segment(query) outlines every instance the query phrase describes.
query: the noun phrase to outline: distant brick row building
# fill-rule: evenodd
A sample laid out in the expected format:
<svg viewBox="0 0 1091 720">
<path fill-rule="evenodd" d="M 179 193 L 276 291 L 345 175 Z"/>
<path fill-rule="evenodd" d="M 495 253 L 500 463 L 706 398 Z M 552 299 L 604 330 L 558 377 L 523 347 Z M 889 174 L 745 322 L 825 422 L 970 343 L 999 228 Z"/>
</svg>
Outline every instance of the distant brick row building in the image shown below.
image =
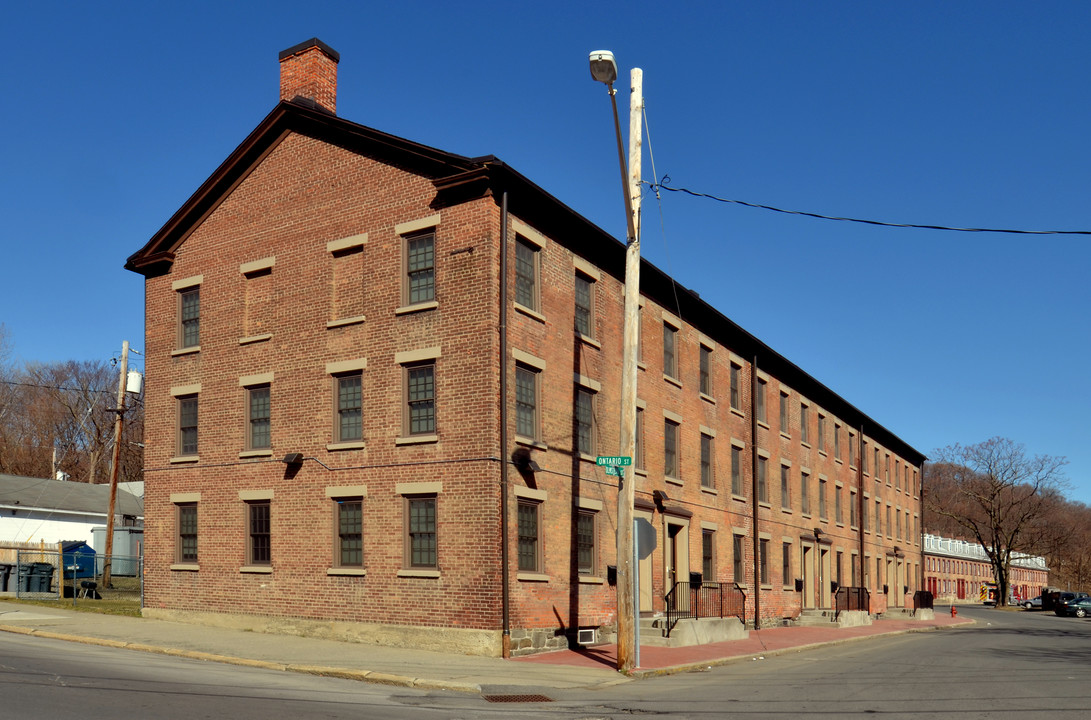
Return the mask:
<svg viewBox="0 0 1091 720">
<path fill-rule="evenodd" d="M 266 622 L 308 632 L 489 654 L 532 651 L 570 643 L 579 629 L 609 634 L 617 620 L 610 568 L 614 563 L 617 484 L 594 461 L 618 450 L 624 246 L 493 156 L 466 158 L 395 137 L 336 117 L 336 52 L 315 39 L 281 53 L 281 102 L 125 267 L 146 276 L 146 612 L 214 622 Z M 641 612 L 662 612 L 667 590 L 699 571 L 703 582 L 738 583 L 747 595 L 747 622 L 779 622 L 809 608 L 830 608 L 837 585 L 868 588 L 872 612 L 908 605 L 921 577 L 920 453 L 647 262 L 642 268 L 636 513 L 657 528 L 657 550 L 639 563 Z"/>
<path fill-rule="evenodd" d="M 932 593 L 936 602 L 947 604 L 956 604 L 960 602 L 985 602 L 988 598 L 988 587 L 994 583 L 994 573 L 985 550 L 979 543 L 958 539 L 952 539 L 926 533 L 923 537 L 924 545 L 924 588 Z M 1016 601 L 1029 599 L 1040 595 L 1048 585 L 1048 567 L 1044 557 L 1015 553 L 1012 559 L 1010 575 L 1010 594 Z"/>
</svg>

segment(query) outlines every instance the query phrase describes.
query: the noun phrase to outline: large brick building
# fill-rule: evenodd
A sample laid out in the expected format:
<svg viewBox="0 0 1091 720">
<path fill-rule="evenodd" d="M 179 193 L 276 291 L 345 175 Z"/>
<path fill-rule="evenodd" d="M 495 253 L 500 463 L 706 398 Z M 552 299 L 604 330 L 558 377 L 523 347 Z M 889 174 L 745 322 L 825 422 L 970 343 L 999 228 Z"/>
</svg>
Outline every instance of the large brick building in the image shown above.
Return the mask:
<svg viewBox="0 0 1091 720">
<path fill-rule="evenodd" d="M 936 601 L 947 604 L 956 604 L 964 601 L 972 603 L 995 601 L 995 575 L 984 547 L 975 542 L 925 533 L 923 537 L 924 573 L 922 587 L 932 593 Z M 1044 557 L 1013 553 L 1009 578 L 1011 599 L 1017 604 L 1041 594 L 1048 586 L 1048 567 Z"/>
<path fill-rule="evenodd" d="M 212 622 L 277 625 L 286 630 L 499 655 L 509 632 L 515 653 L 570 643 L 578 629 L 610 630 L 615 624 L 614 560 L 617 484 L 594 461 L 618 450 L 624 246 L 495 157 L 462 158 L 336 117 L 336 52 L 315 39 L 281 53 L 281 102 L 126 266 L 146 277 L 146 612 Z M 747 594 L 747 623 L 781 622 L 808 608 L 831 608 L 835 584 L 868 588 L 872 612 L 908 605 L 920 578 L 920 453 L 651 265 L 643 264 L 636 512 L 656 527 L 659 548 L 640 563 L 642 612 L 661 612 L 669 587 L 698 570 L 704 582 L 738 583 Z"/>
</svg>

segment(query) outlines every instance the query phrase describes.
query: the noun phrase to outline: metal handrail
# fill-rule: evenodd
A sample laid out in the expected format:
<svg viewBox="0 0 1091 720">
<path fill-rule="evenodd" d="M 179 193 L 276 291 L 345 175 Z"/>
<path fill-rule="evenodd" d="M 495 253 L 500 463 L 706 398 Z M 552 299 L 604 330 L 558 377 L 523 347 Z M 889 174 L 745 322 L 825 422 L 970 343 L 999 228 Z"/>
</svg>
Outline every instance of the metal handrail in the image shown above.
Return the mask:
<svg viewBox="0 0 1091 720">
<path fill-rule="evenodd" d="M 737 583 L 700 582 L 692 584 L 686 580 L 675 583 L 669 592 L 664 596 L 666 621 L 666 636 L 669 637 L 671 631 L 679 620 L 689 618 L 716 617 L 721 618 L 735 616 L 745 625 L 745 611 L 746 595 Z"/>
<path fill-rule="evenodd" d="M 870 593 L 866 588 L 860 587 L 839 587 L 836 592 L 834 598 L 835 610 L 835 618 L 839 616 L 842 611 L 855 611 L 859 610 L 870 611 Z"/>
</svg>

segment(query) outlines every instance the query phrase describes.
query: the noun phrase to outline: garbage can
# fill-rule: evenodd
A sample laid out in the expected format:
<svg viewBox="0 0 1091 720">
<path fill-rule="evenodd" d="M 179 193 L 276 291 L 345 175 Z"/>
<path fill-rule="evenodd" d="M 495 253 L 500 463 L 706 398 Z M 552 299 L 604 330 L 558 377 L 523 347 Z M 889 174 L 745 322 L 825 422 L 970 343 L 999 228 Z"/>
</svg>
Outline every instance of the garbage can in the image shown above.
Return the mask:
<svg viewBox="0 0 1091 720">
<path fill-rule="evenodd" d="M 10 564 L 0 564 L 0 592 L 8 592 L 8 582 L 12 567 Z"/>
<path fill-rule="evenodd" d="M 52 578 L 55 570 L 53 565 L 49 563 L 35 563 L 36 569 L 35 574 L 37 578 L 37 592 L 43 593 L 47 593 L 51 592 Z"/>
<path fill-rule="evenodd" d="M 31 564 L 19 564 L 17 570 L 17 591 L 21 593 L 31 592 L 30 585 L 33 568 Z"/>
</svg>

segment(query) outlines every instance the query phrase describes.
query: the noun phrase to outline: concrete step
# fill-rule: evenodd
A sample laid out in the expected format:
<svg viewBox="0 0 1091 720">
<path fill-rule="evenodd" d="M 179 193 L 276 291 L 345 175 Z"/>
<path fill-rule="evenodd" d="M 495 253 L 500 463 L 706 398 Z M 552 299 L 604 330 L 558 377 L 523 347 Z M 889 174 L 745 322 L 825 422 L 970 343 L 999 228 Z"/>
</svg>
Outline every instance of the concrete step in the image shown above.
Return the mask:
<svg viewBox="0 0 1091 720">
<path fill-rule="evenodd" d="M 800 615 L 793 619 L 792 625 L 798 627 L 840 627 L 840 623 L 836 619 L 836 612 L 832 609 L 806 609 L 801 611 Z"/>
</svg>

